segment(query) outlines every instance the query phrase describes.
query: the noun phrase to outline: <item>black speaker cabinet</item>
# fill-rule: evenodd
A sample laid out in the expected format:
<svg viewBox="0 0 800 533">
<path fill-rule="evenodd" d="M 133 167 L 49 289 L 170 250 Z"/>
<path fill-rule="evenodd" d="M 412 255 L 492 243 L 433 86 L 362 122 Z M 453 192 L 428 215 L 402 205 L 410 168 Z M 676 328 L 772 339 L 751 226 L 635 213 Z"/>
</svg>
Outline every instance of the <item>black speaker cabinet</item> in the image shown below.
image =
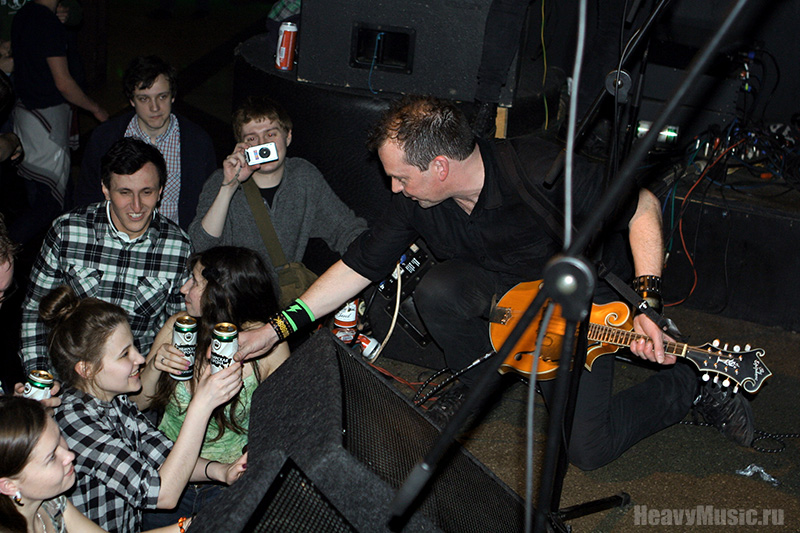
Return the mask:
<svg viewBox="0 0 800 533">
<path fill-rule="evenodd" d="M 370 0 L 304 0 L 298 40 L 297 76 L 299 81 L 383 92 L 429 94 L 454 100 L 473 101 L 475 94 L 476 78 L 482 52 L 485 23 L 491 0 L 451 0 L 446 2 Z M 500 98 L 500 104 L 511 105 L 516 84 L 516 58 Z"/>
<path fill-rule="evenodd" d="M 439 433 L 402 395 L 384 383 L 381 377 L 325 329 L 316 334 L 254 392 L 251 414 L 248 467 L 243 477 L 210 504 L 192 521 L 192 532 L 294 532 L 310 531 L 374 532 L 389 531 L 390 505 L 395 493 L 415 464 L 423 458 Z M 413 510 L 402 531 L 493 532 L 517 532 L 523 529 L 524 511 L 522 500 L 463 448 L 455 445 Z"/>
</svg>

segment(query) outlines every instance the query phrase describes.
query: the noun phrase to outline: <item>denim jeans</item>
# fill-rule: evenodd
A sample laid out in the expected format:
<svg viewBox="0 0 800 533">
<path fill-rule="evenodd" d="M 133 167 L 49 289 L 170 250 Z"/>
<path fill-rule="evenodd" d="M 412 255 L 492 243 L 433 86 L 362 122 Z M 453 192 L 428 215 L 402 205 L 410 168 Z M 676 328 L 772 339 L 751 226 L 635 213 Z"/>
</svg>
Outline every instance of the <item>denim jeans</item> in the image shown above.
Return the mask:
<svg viewBox="0 0 800 533">
<path fill-rule="evenodd" d="M 180 517 L 190 517 L 199 512 L 203 507 L 214 499 L 224 490 L 224 486 L 213 484 L 193 484 L 188 484 L 177 505 L 174 509 L 154 510 L 145 511 L 143 515 L 143 530 L 148 530 L 171 525 L 177 523 Z"/>
</svg>

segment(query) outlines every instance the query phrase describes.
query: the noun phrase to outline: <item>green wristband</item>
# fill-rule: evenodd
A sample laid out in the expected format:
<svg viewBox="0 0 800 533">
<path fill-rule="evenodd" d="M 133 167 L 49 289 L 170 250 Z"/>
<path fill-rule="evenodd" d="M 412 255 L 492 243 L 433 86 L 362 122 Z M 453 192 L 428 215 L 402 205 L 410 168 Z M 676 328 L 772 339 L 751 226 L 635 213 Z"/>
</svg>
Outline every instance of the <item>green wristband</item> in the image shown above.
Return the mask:
<svg viewBox="0 0 800 533">
<path fill-rule="evenodd" d="M 315 318 L 313 313 L 309 308 L 299 297 L 294 303 L 280 313 L 280 314 L 285 320 L 292 333 L 293 333 L 314 322 Z"/>
</svg>

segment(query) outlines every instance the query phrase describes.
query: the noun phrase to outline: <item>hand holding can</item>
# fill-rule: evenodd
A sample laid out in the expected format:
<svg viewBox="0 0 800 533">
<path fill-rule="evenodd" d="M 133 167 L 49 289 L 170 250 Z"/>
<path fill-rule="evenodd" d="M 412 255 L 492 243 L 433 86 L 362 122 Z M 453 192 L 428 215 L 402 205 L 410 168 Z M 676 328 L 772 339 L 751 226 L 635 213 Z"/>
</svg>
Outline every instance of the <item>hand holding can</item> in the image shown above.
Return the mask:
<svg viewBox="0 0 800 533">
<path fill-rule="evenodd" d="M 197 341 L 197 320 L 189 315 L 185 315 L 177 318 L 174 324 L 173 331 L 173 345 L 182 352 L 189 363 L 189 367 L 178 375 L 174 374 L 169 374 L 172 378 L 179 381 L 183 381 L 191 379 L 193 375 L 195 362 L 195 356 Z"/>
<path fill-rule="evenodd" d="M 217 324 L 214 329 L 212 338 L 211 357 L 211 374 L 215 373 L 228 367 L 233 363 L 233 357 L 238 350 L 238 329 L 236 325 L 227 322 Z"/>
<path fill-rule="evenodd" d="M 51 388 L 53 387 L 54 379 L 51 373 L 43 370 L 32 370 L 29 374 L 26 382 L 24 386 L 23 396 L 35 400 L 44 400 L 51 398 Z"/>
</svg>

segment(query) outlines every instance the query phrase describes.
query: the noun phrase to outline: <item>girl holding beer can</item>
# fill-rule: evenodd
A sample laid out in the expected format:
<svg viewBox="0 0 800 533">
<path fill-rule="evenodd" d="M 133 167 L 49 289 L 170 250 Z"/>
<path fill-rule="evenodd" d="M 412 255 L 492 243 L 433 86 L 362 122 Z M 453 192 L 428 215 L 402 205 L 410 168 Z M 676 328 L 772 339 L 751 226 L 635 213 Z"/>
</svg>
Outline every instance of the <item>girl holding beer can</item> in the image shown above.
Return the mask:
<svg viewBox="0 0 800 533">
<path fill-rule="evenodd" d="M 214 409 L 236 395 L 241 387 L 241 366 L 235 366 L 213 375 L 208 370 L 202 373 L 192 401 L 186 412 L 186 423 L 174 443 L 153 426 L 127 396 L 141 389 L 140 372 L 145 360 L 136 348 L 125 311 L 110 303 L 93 298 L 79 299 L 69 286 L 61 286 L 42 299 L 39 312 L 50 331 L 48 347 L 53 366 L 63 383 L 62 404 L 56 409 L 55 418 L 69 447 L 75 454 L 76 483 L 70 497 L 77 509 L 104 529 L 114 531 L 141 531 L 143 511 L 147 509 L 174 509 L 189 481 L 210 480 L 230 484 L 242 474 L 246 465 L 246 454 L 228 464 L 215 463 L 198 457 L 206 426 Z"/>
<path fill-rule="evenodd" d="M 163 409 L 164 415 L 158 427 L 170 438 L 177 436 L 184 422 L 186 406 L 194 395 L 198 374 L 213 366 L 208 358 L 209 348 L 215 336 L 215 328 L 221 324 L 235 331 L 245 331 L 264 324 L 260 321 L 276 312 L 278 308 L 274 288 L 263 261 L 257 253 L 247 248 L 222 246 L 195 253 L 189 260 L 190 278 L 181 290 L 186 302 L 186 312 L 173 317 L 166 323 L 157 336 L 142 375 L 143 392 L 134 399 L 142 409 L 150 408 Z M 265 356 L 243 366 L 243 389 L 227 403 L 215 409 L 207 429 L 200 457 L 226 463 L 247 444 L 251 397 L 256 387 L 289 357 L 289 347 L 283 342 Z M 180 351 L 172 345 L 173 324 L 177 318 L 186 313 L 197 320 L 197 343 L 195 351 L 195 377 L 186 381 L 177 381 L 172 378 L 186 370 L 187 364 Z M 189 506 L 190 500 L 202 497 L 206 501 L 219 489 L 214 485 L 188 489 L 181 505 Z M 160 519 L 156 522 L 147 522 L 151 526 L 163 524 Z M 169 521 L 172 517 L 164 516 L 163 521 Z"/>
</svg>

